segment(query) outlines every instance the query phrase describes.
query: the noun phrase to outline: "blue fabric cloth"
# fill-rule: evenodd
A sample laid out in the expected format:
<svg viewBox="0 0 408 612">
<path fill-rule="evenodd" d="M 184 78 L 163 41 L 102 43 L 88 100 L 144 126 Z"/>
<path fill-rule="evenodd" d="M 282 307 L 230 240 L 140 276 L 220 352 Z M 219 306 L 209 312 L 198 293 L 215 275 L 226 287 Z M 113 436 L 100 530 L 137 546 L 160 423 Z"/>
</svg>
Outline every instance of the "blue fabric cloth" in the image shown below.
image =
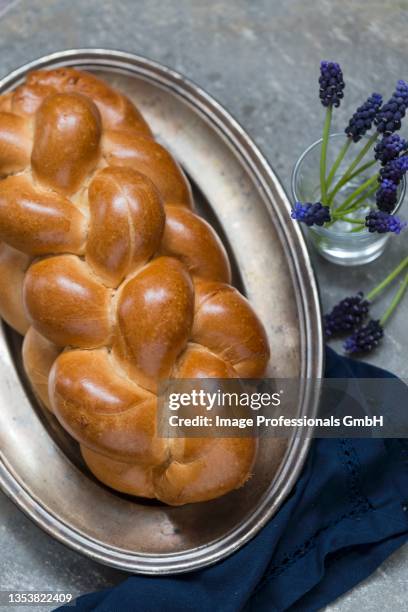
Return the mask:
<svg viewBox="0 0 408 612">
<path fill-rule="evenodd" d="M 258 535 L 238 552 L 222 562 L 201 571 L 172 577 L 154 577 L 132 576 L 116 587 L 77 598 L 76 605 L 62 608 L 68 610 L 107 612 L 123 612 L 137 610 L 141 612 L 214 612 L 235 612 L 242 610 L 249 612 L 313 611 L 318 610 L 371 574 L 383 560 L 408 539 L 408 444 L 406 440 L 356 439 L 319 439 L 314 441 L 302 473 L 291 495 L 277 514 Z M 367 364 L 338 356 L 333 350 L 326 349 L 326 376 L 341 378 L 392 377 L 390 373 Z"/>
</svg>

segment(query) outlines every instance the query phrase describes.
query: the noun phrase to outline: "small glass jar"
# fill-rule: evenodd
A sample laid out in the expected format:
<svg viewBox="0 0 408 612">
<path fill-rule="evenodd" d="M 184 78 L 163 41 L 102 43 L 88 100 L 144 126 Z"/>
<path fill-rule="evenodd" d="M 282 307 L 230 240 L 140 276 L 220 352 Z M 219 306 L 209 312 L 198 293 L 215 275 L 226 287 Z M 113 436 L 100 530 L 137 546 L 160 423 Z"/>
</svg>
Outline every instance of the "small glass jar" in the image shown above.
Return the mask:
<svg viewBox="0 0 408 612">
<path fill-rule="evenodd" d="M 309 226 L 302 225 L 307 231 L 310 239 L 319 253 L 326 259 L 334 263 L 346 266 L 360 265 L 373 261 L 382 254 L 390 237 L 390 234 L 369 233 L 367 227 L 358 232 L 352 231 L 357 225 L 344 221 L 338 221 L 329 227 Z M 294 201 L 307 202 L 315 202 L 320 200 L 320 156 L 322 139 L 319 139 L 304 151 L 296 163 L 292 175 L 292 194 Z M 374 174 L 374 168 L 370 167 L 340 189 L 335 200 L 340 204 L 353 191 L 361 185 Z M 350 146 L 331 183 L 331 189 L 336 184 L 367 140 L 363 139 L 358 143 Z M 346 138 L 344 133 L 330 135 L 327 152 L 327 172 L 328 174 Z M 394 212 L 401 208 L 405 195 L 406 183 L 404 176 L 400 184 L 398 192 L 398 199 Z M 361 209 L 355 214 L 360 218 L 365 216 L 369 209 L 368 205 L 366 209 Z M 359 165 L 363 164 L 373 158 L 371 150 Z M 368 203 L 375 204 L 375 193 L 368 198 Z"/>
</svg>

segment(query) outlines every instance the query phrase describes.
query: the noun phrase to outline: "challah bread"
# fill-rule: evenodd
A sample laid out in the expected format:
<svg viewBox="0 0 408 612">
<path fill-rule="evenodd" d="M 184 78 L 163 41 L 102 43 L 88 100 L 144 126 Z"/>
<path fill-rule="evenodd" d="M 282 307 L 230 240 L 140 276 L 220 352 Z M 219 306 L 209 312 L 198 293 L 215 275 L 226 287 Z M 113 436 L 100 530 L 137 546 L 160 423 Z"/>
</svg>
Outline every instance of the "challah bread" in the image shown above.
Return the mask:
<svg viewBox="0 0 408 612">
<path fill-rule="evenodd" d="M 96 477 L 113 489 L 137 496 L 154 497 L 173 505 L 209 500 L 241 486 L 250 476 L 256 450 L 254 438 L 162 438 L 157 435 L 157 394 L 159 381 L 169 378 L 211 378 L 260 377 L 264 372 L 270 355 L 264 328 L 246 299 L 231 284 L 230 266 L 224 247 L 211 226 L 194 213 L 191 187 L 178 164 L 164 147 L 157 143 L 140 113 L 126 97 L 92 75 L 69 68 L 32 72 L 24 84 L 0 100 L 0 315 L 24 337 L 23 354 L 25 370 L 36 395 L 80 445 L 83 458 Z"/>
</svg>

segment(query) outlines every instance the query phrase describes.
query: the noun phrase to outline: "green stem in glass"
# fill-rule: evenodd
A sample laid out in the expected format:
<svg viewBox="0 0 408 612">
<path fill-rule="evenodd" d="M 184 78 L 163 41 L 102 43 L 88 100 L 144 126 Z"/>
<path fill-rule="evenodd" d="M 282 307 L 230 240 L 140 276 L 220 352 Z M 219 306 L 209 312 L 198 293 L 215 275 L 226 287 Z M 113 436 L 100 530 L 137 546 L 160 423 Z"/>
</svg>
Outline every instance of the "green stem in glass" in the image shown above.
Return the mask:
<svg viewBox="0 0 408 612">
<path fill-rule="evenodd" d="M 340 206 L 333 210 L 331 214 L 332 220 L 324 225 L 328 228 L 339 220 L 343 220 L 346 215 L 357 210 L 364 201 L 369 199 L 377 190 L 377 185 L 375 185 L 356 200 L 351 206 L 344 210 L 340 210 Z M 350 218 L 345 220 L 351 222 Z M 352 231 L 357 231 L 356 229 Z"/>
<path fill-rule="evenodd" d="M 352 142 L 352 138 L 347 137 L 345 142 L 340 150 L 338 155 L 327 177 L 326 184 L 326 193 L 329 189 L 335 175 L 349 148 Z"/>
<path fill-rule="evenodd" d="M 360 162 L 371 148 L 378 138 L 379 135 L 377 131 L 369 138 L 358 154 L 353 162 L 349 166 L 343 176 L 347 175 L 348 177 L 353 172 Z"/>
<path fill-rule="evenodd" d="M 377 190 L 377 185 L 375 185 L 361 196 L 356 201 L 352 203 L 352 205 L 343 210 L 340 209 L 340 206 L 335 209 L 332 213 L 332 221 L 325 226 L 328 227 L 334 223 L 339 219 L 342 219 L 345 215 L 355 211 L 359 208 L 362 203 L 370 198 Z"/>
<path fill-rule="evenodd" d="M 403 297 L 408 287 L 408 272 L 404 278 L 400 286 L 391 302 L 389 306 L 383 315 L 380 320 L 380 326 L 384 326 L 391 316 L 399 304 Z"/>
<path fill-rule="evenodd" d="M 339 217 L 335 220 L 342 220 L 347 222 L 353 224 L 365 225 L 365 219 L 359 219 L 349 218 L 346 216 L 342 216 L 340 217 Z"/>
<path fill-rule="evenodd" d="M 352 224 L 365 225 L 365 219 L 359 219 L 349 218 L 345 215 L 346 213 L 343 214 L 333 219 L 333 220 L 325 224 L 326 229 L 338 221 L 342 220 L 348 222 Z M 358 228 L 361 229 L 363 228 Z M 350 230 L 353 231 L 355 230 Z"/>
<path fill-rule="evenodd" d="M 354 170 L 367 153 L 378 138 L 378 132 L 375 132 L 368 140 L 364 146 L 354 160 L 349 166 L 346 170 L 342 177 L 337 183 L 331 193 L 330 200 L 331 202 L 334 197 L 341 187 L 345 185 L 349 181 L 352 174 Z"/>
<path fill-rule="evenodd" d="M 371 167 L 378 162 L 376 160 L 372 160 L 364 164 L 356 169 L 350 176 L 340 180 L 334 189 L 327 195 L 328 201 L 330 204 L 334 202 L 334 199 L 340 189 L 359 175 L 367 169 Z"/>
<path fill-rule="evenodd" d="M 346 209 L 342 211 L 340 211 L 342 215 L 343 214 L 347 214 L 359 208 L 362 203 L 369 198 L 377 191 L 378 187 L 379 186 L 375 185 L 374 186 L 361 196 L 357 200 L 353 202 L 351 206 Z M 336 209 L 336 211 L 338 210 L 340 209 Z"/>
<path fill-rule="evenodd" d="M 358 167 L 348 178 L 347 182 L 349 182 L 352 180 L 361 173 L 363 172 L 377 163 L 377 160 L 374 159 Z"/>
<path fill-rule="evenodd" d="M 378 181 L 378 173 L 369 178 L 364 182 L 344 200 L 341 205 L 336 208 L 336 212 L 343 212 L 349 208 L 349 204 L 370 187 L 373 183 Z M 367 197 L 367 194 L 364 195 Z"/>
<path fill-rule="evenodd" d="M 370 292 L 368 293 L 366 297 L 368 301 L 371 301 L 378 295 L 408 266 L 408 256 L 403 259 L 393 271 Z"/>
<path fill-rule="evenodd" d="M 327 149 L 330 130 L 332 114 L 332 107 L 331 105 L 326 109 L 326 114 L 323 131 L 322 143 L 321 147 L 320 166 L 320 176 L 321 198 L 321 203 L 325 205 L 327 196 L 326 183 L 326 175 L 327 153 Z"/>
</svg>

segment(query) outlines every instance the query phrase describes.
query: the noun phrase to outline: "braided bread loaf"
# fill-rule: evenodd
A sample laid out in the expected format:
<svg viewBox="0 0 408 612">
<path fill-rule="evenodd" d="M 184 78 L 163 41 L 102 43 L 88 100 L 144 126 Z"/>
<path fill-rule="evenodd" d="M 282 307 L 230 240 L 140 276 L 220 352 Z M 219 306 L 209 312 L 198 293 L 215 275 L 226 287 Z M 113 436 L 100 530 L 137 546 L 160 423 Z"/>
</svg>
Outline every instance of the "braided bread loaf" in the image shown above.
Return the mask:
<svg viewBox="0 0 408 612">
<path fill-rule="evenodd" d="M 212 499 L 242 485 L 248 479 L 257 447 L 253 438 L 163 439 L 156 435 L 157 385 L 164 378 L 258 377 L 263 374 L 270 355 L 264 328 L 247 302 L 230 284 L 230 266 L 223 246 L 212 228 L 193 212 L 192 192 L 183 172 L 167 150 L 157 143 L 142 116 L 129 100 L 92 75 L 66 68 L 31 73 L 24 84 L 0 100 L 0 315 L 24 337 L 23 352 L 24 365 L 35 394 L 79 443 L 85 461 L 97 478 L 114 489 L 137 496 L 154 497 L 173 505 Z"/>
</svg>

